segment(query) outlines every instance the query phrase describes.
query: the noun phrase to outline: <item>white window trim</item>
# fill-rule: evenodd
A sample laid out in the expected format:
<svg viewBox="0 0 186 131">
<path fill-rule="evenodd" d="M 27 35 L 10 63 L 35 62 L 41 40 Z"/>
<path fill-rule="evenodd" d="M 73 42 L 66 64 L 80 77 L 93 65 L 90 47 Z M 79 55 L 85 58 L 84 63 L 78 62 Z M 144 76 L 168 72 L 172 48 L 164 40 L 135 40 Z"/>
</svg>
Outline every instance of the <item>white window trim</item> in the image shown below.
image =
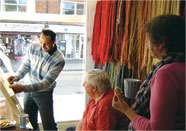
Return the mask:
<svg viewBox="0 0 186 131">
<path fill-rule="evenodd" d="M 3 4 L 2 0 L 0 0 L 0 12 L 4 11 L 2 10 L 3 6 Z"/>
</svg>

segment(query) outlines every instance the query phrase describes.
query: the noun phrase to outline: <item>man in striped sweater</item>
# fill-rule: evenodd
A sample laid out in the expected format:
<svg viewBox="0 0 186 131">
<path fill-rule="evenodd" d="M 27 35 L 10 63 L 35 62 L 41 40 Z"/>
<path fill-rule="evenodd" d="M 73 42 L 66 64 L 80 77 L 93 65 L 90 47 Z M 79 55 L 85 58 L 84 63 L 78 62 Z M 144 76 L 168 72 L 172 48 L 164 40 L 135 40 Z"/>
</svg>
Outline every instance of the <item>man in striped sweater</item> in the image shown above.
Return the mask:
<svg viewBox="0 0 186 131">
<path fill-rule="evenodd" d="M 29 47 L 22 64 L 14 76 L 7 77 L 10 84 L 10 88 L 14 88 L 13 89 L 15 93 L 24 92 L 24 112 L 28 114 L 29 114 L 29 119 L 34 129 L 35 130 L 39 130 L 38 119 L 38 112 L 39 110 L 42 122 L 42 123 L 44 130 L 57 130 L 57 125 L 55 122 L 53 112 L 53 92 L 54 88 L 56 85 L 56 79 L 62 70 L 65 64 L 64 57 L 62 53 L 57 49 L 56 42 L 56 33 L 55 33 L 51 30 L 47 29 L 43 29 L 40 38 L 40 44 L 31 44 Z M 12 82 L 17 81 L 18 81 L 23 78 L 27 73 L 29 78 L 27 83 L 25 84 L 16 84 Z"/>
</svg>

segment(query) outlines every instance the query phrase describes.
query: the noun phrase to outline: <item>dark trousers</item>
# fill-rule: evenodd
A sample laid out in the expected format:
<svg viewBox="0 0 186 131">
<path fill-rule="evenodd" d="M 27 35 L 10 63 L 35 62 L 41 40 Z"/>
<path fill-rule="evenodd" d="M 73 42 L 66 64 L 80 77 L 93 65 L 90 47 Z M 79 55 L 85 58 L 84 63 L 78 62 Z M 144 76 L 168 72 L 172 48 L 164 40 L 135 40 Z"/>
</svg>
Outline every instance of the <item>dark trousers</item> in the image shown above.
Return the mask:
<svg viewBox="0 0 186 131">
<path fill-rule="evenodd" d="M 57 130 L 57 124 L 55 123 L 53 109 L 53 89 L 49 91 L 40 92 L 26 93 L 24 95 L 24 112 L 28 114 L 29 114 L 29 119 L 34 129 L 35 130 L 39 130 L 38 117 L 38 110 L 40 113 L 41 118 L 43 127 L 44 130 Z"/>
<path fill-rule="evenodd" d="M 75 131 L 76 130 L 76 126 L 71 126 L 69 127 L 68 127 L 64 130 L 67 131 Z"/>
</svg>

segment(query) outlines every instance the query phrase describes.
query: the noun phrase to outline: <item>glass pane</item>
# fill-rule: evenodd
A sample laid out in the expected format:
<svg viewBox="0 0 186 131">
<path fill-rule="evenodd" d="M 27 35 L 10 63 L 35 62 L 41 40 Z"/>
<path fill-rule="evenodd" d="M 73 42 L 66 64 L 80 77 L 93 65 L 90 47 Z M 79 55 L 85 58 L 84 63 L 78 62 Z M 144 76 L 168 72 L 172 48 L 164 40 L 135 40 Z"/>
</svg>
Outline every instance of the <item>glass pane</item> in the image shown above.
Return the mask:
<svg viewBox="0 0 186 131">
<path fill-rule="evenodd" d="M 64 9 L 63 12 L 63 14 L 72 15 L 74 15 L 74 10 L 68 9 Z"/>
<path fill-rule="evenodd" d="M 5 5 L 5 11 L 17 11 L 17 6 L 15 5 Z"/>
<path fill-rule="evenodd" d="M 85 5 L 83 4 L 81 4 L 77 3 L 77 9 L 84 9 Z"/>
<path fill-rule="evenodd" d="M 18 6 L 18 11 L 21 12 L 26 12 L 26 6 Z"/>
<path fill-rule="evenodd" d="M 74 3 L 64 3 L 63 5 L 63 9 L 74 9 Z"/>
<path fill-rule="evenodd" d="M 83 15 L 83 10 L 77 10 L 77 15 Z"/>
<path fill-rule="evenodd" d="M 56 122 L 67 121 L 73 121 L 80 120 L 83 114 L 84 109 L 85 105 L 85 93 L 84 88 L 82 84 L 84 80 L 85 68 L 85 44 L 82 39 L 84 38 L 85 33 L 82 33 L 82 26 L 75 26 L 80 24 L 78 22 L 68 23 L 72 21 L 70 19 L 65 28 L 59 24 L 59 21 L 54 21 L 54 26 L 49 26 L 52 30 L 53 28 L 64 30 L 64 32 L 57 32 L 56 39 L 57 37 L 57 42 L 61 41 L 58 46 L 60 50 L 64 53 L 65 59 L 65 65 L 63 70 L 60 74 L 56 80 L 57 84 L 53 94 L 55 103 L 54 104 L 54 113 Z M 20 21 L 15 24 L 9 21 L 4 21 L 11 25 L 8 27 L 12 27 L 12 30 L 4 33 L 0 34 L 0 44 L 3 43 L 5 44 L 6 48 L 4 52 L 9 58 L 12 66 L 14 71 L 18 69 L 21 64 L 28 46 L 33 43 L 37 43 L 37 39 L 39 39 L 40 33 L 36 31 L 32 32 L 29 28 L 40 28 L 37 23 L 41 23 L 40 21 L 36 21 L 36 25 L 27 24 L 30 23 L 34 24 L 30 18 L 25 17 L 23 21 Z M 82 14 L 83 10 L 86 11 L 86 4 L 82 3 L 77 7 L 77 2 L 85 0 L 75 0 L 75 2 L 72 2 L 73 0 L 0 0 L 1 9 L 2 13 L 6 10 L 13 16 L 15 15 L 15 12 L 23 12 L 23 13 L 27 12 L 28 6 L 36 6 L 38 5 L 29 5 L 29 1 L 34 1 L 30 4 L 36 4 L 37 1 L 44 2 L 48 1 L 57 2 L 56 5 L 62 4 L 61 8 L 62 12 L 70 17 L 76 15 L 78 10 L 80 10 L 78 14 Z M 19 100 L 23 108 L 23 94 L 16 94 Z M 26 83 L 27 77 L 25 77 L 20 83 Z M 76 110 L 72 110 L 74 109 L 69 106 L 69 102 L 74 107 L 76 107 Z M 75 33 L 71 33 L 72 27 L 70 26 L 74 26 Z M 47 16 L 43 13 L 43 19 L 47 19 Z M 33 15 L 37 15 L 36 11 L 32 11 Z M 0 62 L 0 66 L 4 69 L 4 65 Z M 25 16 L 18 16 L 22 14 L 18 14 L 15 18 L 21 17 Z M 11 21 L 15 21 L 14 17 L 12 17 Z M 7 68 L 5 73 L 9 74 Z M 63 130 L 63 127 L 59 128 L 59 130 Z M 38 118 L 38 121 L 41 122 L 40 118 Z M 46 7 L 46 5 L 42 5 L 40 6 Z M 55 17 L 56 14 L 51 14 Z M 87 23 L 84 20 L 83 24 Z M 84 36 L 81 39 L 80 35 Z M 49 6 L 55 6 L 50 4 L 49 4 Z M 69 17 L 62 15 L 62 17 Z M 60 25 L 59 28 L 55 26 Z M 61 104 L 61 103 L 63 103 L 63 109 Z M 85 7 L 82 9 L 79 7 Z M 13 25 L 18 28 L 13 28 L 14 27 Z M 22 29 L 24 27 L 24 32 Z M 76 33 L 76 28 L 77 28 L 77 32 Z M 18 32 L 17 29 L 20 29 Z M 53 21 L 51 24 L 53 25 Z M 81 30 L 79 33 L 78 31 Z"/>
<path fill-rule="evenodd" d="M 3 2 L 8 3 L 17 4 L 17 0 L 6 0 Z"/>
<path fill-rule="evenodd" d="M 19 4 L 27 4 L 27 0 L 19 0 Z"/>
<path fill-rule="evenodd" d="M 77 35 L 76 36 L 76 51 L 79 51 L 79 47 L 80 43 L 79 38 L 81 36 Z"/>
<path fill-rule="evenodd" d="M 75 14 L 80 15 L 84 15 L 85 13 L 85 6 L 86 5 L 82 4 L 77 3 L 77 13 Z"/>
</svg>

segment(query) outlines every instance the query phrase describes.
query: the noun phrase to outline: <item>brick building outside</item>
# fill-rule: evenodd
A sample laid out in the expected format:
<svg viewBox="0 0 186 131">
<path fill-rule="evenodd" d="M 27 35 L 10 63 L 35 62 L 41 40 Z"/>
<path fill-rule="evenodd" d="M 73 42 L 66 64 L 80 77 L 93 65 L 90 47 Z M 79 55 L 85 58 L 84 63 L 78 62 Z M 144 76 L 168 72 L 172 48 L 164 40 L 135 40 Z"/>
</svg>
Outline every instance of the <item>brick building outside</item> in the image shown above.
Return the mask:
<svg viewBox="0 0 186 131">
<path fill-rule="evenodd" d="M 29 44 L 33 42 L 38 40 L 40 33 L 43 28 L 49 28 L 53 30 L 57 33 L 57 44 L 67 60 L 68 58 L 83 59 L 84 57 L 84 38 L 85 34 L 86 8 L 86 0 L 15 0 L 11 1 L 5 0 L 1 0 L 0 5 L 0 43 L 5 44 L 6 48 L 6 54 L 12 59 L 19 60 L 23 55 L 24 57 L 25 50 Z"/>
</svg>

